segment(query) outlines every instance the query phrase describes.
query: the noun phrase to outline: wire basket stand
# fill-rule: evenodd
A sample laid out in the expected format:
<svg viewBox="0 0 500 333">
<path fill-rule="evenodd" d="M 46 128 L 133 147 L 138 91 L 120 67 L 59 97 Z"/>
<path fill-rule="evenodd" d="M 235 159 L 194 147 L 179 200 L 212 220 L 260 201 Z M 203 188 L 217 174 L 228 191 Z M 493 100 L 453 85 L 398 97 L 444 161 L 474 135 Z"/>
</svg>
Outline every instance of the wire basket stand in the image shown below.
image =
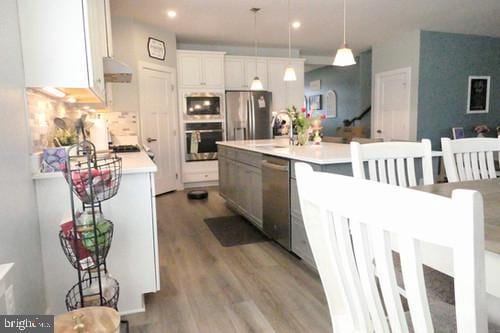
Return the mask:
<svg viewBox="0 0 500 333">
<path fill-rule="evenodd" d="M 69 188 L 72 217 L 72 221 L 62 225 L 59 237 L 62 248 L 69 262 L 77 271 L 78 281 L 68 292 L 66 296 L 66 306 L 68 311 L 89 306 L 105 306 L 117 309 L 119 294 L 119 284 L 117 280 L 108 275 L 106 259 L 113 238 L 114 226 L 111 221 L 104 219 L 102 212 L 102 202 L 111 199 L 117 194 L 120 184 L 122 173 L 122 159 L 114 155 L 97 156 L 95 147 L 90 141 L 84 140 L 69 148 L 64 173 Z M 78 199 L 81 203 L 83 214 L 77 214 L 76 207 Z"/>
</svg>

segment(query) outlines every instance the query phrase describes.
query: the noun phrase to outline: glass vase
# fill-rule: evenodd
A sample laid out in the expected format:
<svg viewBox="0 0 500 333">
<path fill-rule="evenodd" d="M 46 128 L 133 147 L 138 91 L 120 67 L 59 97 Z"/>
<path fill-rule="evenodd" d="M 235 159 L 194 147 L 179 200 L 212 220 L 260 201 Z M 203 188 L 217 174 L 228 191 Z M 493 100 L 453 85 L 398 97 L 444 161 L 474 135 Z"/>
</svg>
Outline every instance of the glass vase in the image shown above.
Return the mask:
<svg viewBox="0 0 500 333">
<path fill-rule="evenodd" d="M 300 146 L 304 145 L 308 142 L 309 138 L 309 134 L 307 130 L 305 131 L 298 131 L 297 136 L 297 144 Z"/>
</svg>

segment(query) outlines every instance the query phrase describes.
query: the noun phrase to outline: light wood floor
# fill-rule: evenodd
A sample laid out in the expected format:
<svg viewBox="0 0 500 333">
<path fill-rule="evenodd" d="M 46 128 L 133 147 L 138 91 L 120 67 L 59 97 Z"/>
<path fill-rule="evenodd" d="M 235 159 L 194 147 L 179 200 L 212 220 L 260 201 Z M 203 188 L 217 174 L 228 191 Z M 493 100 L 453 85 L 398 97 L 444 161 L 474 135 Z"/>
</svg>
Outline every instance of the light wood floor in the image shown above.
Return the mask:
<svg viewBox="0 0 500 333">
<path fill-rule="evenodd" d="M 161 279 L 161 291 L 146 295 L 146 313 L 124 317 L 130 321 L 131 332 L 146 332 L 150 333 L 175 332 L 331 332 L 330 321 L 325 297 L 318 276 L 310 271 L 301 261 L 272 242 L 267 242 L 223 248 L 202 220 L 206 218 L 233 215 L 215 189 L 210 188 L 208 201 L 188 201 L 185 192 L 177 192 L 157 197 L 157 206 Z"/>
</svg>

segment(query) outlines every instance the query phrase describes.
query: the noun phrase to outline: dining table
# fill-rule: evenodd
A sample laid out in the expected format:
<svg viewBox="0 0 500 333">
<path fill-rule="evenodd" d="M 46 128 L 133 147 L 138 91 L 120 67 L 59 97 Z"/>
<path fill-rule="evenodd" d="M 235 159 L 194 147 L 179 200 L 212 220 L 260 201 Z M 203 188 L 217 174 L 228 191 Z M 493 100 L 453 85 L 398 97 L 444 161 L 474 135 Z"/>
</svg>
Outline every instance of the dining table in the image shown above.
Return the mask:
<svg viewBox="0 0 500 333">
<path fill-rule="evenodd" d="M 481 193 L 483 199 L 484 215 L 485 257 L 485 277 L 488 307 L 488 312 L 489 320 L 494 322 L 500 325 L 500 179 L 487 179 L 483 180 L 467 181 L 448 183 L 440 183 L 429 185 L 424 185 L 413 187 L 414 189 L 447 197 L 451 197 L 453 191 L 457 189 L 475 190 Z M 452 250 L 428 244 L 421 246 L 423 263 L 435 269 L 453 277 Z M 450 229 L 450 234 L 454 231 Z"/>
</svg>

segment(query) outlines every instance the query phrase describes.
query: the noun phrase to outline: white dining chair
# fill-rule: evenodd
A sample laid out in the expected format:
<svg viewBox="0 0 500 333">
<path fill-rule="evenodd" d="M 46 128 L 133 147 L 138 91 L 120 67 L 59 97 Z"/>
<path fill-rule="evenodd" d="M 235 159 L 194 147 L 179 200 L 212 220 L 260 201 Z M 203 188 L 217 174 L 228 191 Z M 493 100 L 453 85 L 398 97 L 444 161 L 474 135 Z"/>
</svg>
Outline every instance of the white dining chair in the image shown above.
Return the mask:
<svg viewBox="0 0 500 333">
<path fill-rule="evenodd" d="M 484 229 L 482 196 L 476 191 L 455 190 L 450 198 L 386 184 L 328 173 L 314 172 L 310 166 L 304 163 L 297 163 L 295 167 L 301 208 L 307 235 L 327 299 L 334 332 L 458 332 L 462 333 L 487 332 L 487 325 L 484 262 Z M 421 258 L 420 241 L 449 248 L 453 256 L 455 283 L 455 307 L 450 306 L 436 315 L 427 297 Z M 396 281 L 389 234 L 396 234 L 401 241 L 400 250 L 403 277 L 409 306 L 409 315 L 404 312 Z M 370 253 L 374 253 L 378 276 L 375 272 Z"/>
<path fill-rule="evenodd" d="M 431 141 L 423 138 L 422 142 L 386 142 L 363 144 L 356 142 L 351 142 L 351 156 L 353 173 L 354 177 L 362 179 L 368 179 L 384 183 L 405 187 L 417 185 L 417 175 L 415 167 L 415 160 L 419 160 L 422 167 L 423 184 L 434 184 L 432 165 L 432 154 Z M 366 174 L 365 164 L 367 164 L 368 174 Z"/>
<path fill-rule="evenodd" d="M 444 164 L 447 178 L 449 182 L 454 182 L 487 179 L 492 179 L 497 177 L 497 173 L 495 167 L 495 158 L 494 154 L 500 153 L 500 139 L 496 138 L 468 138 L 456 140 L 451 140 L 448 138 L 442 138 L 441 140 Z"/>
</svg>

